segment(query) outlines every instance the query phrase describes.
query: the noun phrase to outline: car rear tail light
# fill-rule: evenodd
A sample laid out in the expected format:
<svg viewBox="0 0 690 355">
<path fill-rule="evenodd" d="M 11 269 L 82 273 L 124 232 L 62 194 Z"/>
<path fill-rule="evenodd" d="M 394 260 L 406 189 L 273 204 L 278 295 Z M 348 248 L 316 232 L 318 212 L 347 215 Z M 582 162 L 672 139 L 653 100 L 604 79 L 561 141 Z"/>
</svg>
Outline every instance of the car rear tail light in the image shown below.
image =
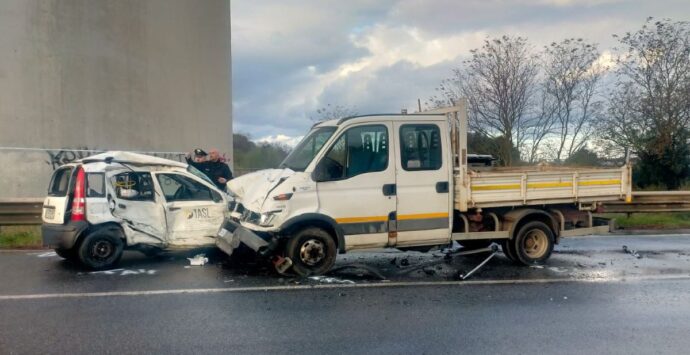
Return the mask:
<svg viewBox="0 0 690 355">
<path fill-rule="evenodd" d="M 85 189 L 85 174 L 83 168 L 79 167 L 77 172 L 72 205 L 71 221 L 84 221 L 85 219 L 86 208 Z"/>
</svg>

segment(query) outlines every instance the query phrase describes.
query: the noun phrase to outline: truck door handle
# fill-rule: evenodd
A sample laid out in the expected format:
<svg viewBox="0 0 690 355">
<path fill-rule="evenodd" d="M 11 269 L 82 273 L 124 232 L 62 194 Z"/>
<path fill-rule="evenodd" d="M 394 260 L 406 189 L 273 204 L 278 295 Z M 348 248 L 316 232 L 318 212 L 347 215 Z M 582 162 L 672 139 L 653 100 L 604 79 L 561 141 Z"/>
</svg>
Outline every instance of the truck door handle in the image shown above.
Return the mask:
<svg viewBox="0 0 690 355">
<path fill-rule="evenodd" d="M 382 189 L 384 197 L 385 196 L 392 196 L 396 195 L 396 184 L 384 184 Z"/>
<path fill-rule="evenodd" d="M 168 210 L 170 211 L 174 211 L 179 210 L 182 208 L 178 207 L 169 207 Z"/>
<path fill-rule="evenodd" d="M 119 203 L 118 206 L 120 209 L 126 209 L 127 207 L 126 205 Z"/>
<path fill-rule="evenodd" d="M 437 193 L 448 193 L 449 191 L 449 186 L 448 181 L 444 181 L 440 182 L 437 182 L 435 187 Z"/>
</svg>

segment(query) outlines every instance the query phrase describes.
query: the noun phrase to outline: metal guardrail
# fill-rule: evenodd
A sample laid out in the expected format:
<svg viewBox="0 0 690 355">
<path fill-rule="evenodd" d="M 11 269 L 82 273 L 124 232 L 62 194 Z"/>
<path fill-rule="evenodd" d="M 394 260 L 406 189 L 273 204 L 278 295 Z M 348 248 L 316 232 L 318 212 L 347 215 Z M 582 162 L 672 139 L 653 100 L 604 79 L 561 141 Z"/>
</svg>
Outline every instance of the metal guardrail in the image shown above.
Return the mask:
<svg viewBox="0 0 690 355">
<path fill-rule="evenodd" d="M 0 226 L 19 225 L 38 225 L 42 223 L 41 216 L 43 199 L 27 198 L 25 199 L 8 199 L 0 200 Z"/>
<path fill-rule="evenodd" d="M 603 203 L 602 208 L 604 213 L 652 213 L 675 212 L 690 212 L 690 191 L 638 191 L 633 193 L 633 199 L 631 203 L 627 203 L 624 201 L 610 201 Z M 42 209 L 42 199 L 36 198 L 28 198 L 24 199 L 0 199 L 0 226 L 5 225 L 38 225 L 42 223 L 41 217 Z"/>
<path fill-rule="evenodd" d="M 605 213 L 651 213 L 674 212 L 690 212 L 690 191 L 637 191 L 632 193 L 632 202 L 628 203 L 624 201 L 610 201 L 604 202 L 602 207 Z"/>
</svg>

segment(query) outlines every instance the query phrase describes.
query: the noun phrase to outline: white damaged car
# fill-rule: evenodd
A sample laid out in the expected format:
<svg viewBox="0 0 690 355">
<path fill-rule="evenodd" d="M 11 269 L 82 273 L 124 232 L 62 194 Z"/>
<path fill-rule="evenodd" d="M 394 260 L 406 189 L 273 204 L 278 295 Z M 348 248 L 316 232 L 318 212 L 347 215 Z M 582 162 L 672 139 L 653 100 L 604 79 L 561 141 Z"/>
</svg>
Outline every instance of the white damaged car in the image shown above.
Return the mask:
<svg viewBox="0 0 690 355">
<path fill-rule="evenodd" d="M 215 245 L 218 230 L 229 213 L 228 208 L 232 198 L 215 186 L 203 173 L 184 163 L 135 153 L 112 151 L 85 158 L 59 167 L 53 174 L 43 206 L 42 215 L 42 229 L 43 245 L 54 249 L 61 257 L 78 262 L 91 269 L 107 269 L 118 263 L 124 249 L 135 249 L 150 255 L 165 249 L 187 249 Z"/>
</svg>

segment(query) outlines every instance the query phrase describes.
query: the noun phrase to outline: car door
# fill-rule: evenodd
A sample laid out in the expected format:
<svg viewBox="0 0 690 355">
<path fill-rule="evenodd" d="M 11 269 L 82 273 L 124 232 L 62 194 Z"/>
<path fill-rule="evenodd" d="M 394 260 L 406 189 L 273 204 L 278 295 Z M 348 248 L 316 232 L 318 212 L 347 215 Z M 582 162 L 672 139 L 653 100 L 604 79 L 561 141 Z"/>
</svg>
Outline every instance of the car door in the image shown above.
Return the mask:
<svg viewBox="0 0 690 355">
<path fill-rule="evenodd" d="M 431 245 L 444 243 L 450 240 L 451 223 L 449 212 L 451 208 L 451 200 L 449 175 L 450 163 L 447 152 L 449 141 L 443 138 L 448 135 L 446 122 L 418 121 L 408 121 L 404 122 L 396 122 L 394 126 L 399 140 L 396 152 L 396 160 L 400 166 L 396 172 L 397 206 L 397 246 L 416 245 Z"/>
<path fill-rule="evenodd" d="M 123 221 L 122 225 L 125 230 L 128 245 L 133 245 L 138 243 L 162 246 L 167 245 L 165 215 L 163 210 L 161 197 L 156 195 L 151 173 L 147 172 L 114 170 L 106 172 L 107 186 L 107 204 L 113 217 Z"/>
<path fill-rule="evenodd" d="M 392 126 L 390 122 L 352 126 L 344 130 L 334 141 L 317 165 L 314 176 L 316 181 L 320 212 L 334 218 L 343 231 L 347 249 L 382 247 L 388 245 L 389 218 L 394 215 L 396 205 L 395 190 L 395 167 L 392 161 L 392 154 L 389 144 L 389 136 Z"/>
<path fill-rule="evenodd" d="M 220 193 L 192 177 L 183 174 L 170 172 L 171 173 L 155 173 L 157 182 L 165 200 L 164 204 L 169 243 L 173 246 L 194 246 L 215 244 L 215 236 L 223 222 L 227 206 Z"/>
<path fill-rule="evenodd" d="M 57 169 L 53 174 L 48 189 L 48 194 L 43 203 L 42 217 L 43 223 L 54 224 L 64 224 L 66 221 L 67 209 L 69 204 L 71 180 L 75 170 L 76 166 L 72 165 L 67 165 Z"/>
</svg>

